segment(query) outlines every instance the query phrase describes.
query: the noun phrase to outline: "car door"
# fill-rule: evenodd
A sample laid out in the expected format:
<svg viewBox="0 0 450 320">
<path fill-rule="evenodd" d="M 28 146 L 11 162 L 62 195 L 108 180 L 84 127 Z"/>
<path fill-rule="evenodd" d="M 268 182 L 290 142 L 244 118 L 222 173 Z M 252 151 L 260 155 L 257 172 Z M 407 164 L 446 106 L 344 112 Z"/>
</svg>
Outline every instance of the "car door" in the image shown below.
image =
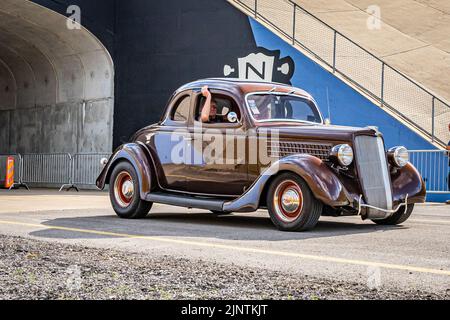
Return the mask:
<svg viewBox="0 0 450 320">
<path fill-rule="evenodd" d="M 186 190 L 191 193 L 204 195 L 227 196 L 238 196 L 242 194 L 249 185 L 246 160 L 247 139 L 245 130 L 242 122 L 239 118 L 236 123 L 200 123 L 199 116 L 201 112 L 201 103 L 202 97 L 199 89 L 192 92 L 193 111 L 192 112 L 192 125 L 188 128 L 190 135 L 189 139 L 187 143 L 186 175 Z M 224 100 L 229 99 L 230 103 L 230 107 L 237 109 L 238 117 L 242 117 L 242 112 L 235 100 L 227 92 L 209 88 L 214 97 L 222 97 Z"/>
</svg>

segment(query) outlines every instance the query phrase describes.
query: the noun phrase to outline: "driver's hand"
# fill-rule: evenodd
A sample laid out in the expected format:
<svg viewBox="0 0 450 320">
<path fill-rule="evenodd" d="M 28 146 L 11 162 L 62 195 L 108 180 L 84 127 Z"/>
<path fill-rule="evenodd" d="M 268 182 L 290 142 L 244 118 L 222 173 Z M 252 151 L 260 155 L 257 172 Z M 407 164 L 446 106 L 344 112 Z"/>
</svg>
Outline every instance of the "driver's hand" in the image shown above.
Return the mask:
<svg viewBox="0 0 450 320">
<path fill-rule="evenodd" d="M 205 97 L 207 97 L 211 95 L 211 94 L 208 89 L 208 86 L 203 86 L 201 90 L 202 95 Z"/>
</svg>

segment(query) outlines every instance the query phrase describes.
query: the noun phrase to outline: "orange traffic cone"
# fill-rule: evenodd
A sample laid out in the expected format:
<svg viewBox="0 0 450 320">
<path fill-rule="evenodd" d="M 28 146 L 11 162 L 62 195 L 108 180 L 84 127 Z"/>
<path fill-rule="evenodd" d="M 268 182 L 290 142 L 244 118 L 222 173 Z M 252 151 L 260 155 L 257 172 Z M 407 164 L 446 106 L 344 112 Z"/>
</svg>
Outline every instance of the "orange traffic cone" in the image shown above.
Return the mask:
<svg viewBox="0 0 450 320">
<path fill-rule="evenodd" d="M 6 178 L 4 187 L 8 189 L 14 184 L 14 159 L 13 157 L 9 157 L 7 158 L 6 171 Z"/>
</svg>

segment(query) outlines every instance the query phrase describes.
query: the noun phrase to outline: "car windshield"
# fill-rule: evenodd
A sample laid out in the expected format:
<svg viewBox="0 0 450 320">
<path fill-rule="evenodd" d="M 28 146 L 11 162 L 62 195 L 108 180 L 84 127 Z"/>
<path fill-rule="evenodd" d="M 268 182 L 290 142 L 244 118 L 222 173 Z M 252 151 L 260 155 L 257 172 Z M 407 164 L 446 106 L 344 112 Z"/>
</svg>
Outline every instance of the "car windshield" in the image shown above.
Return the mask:
<svg viewBox="0 0 450 320">
<path fill-rule="evenodd" d="M 314 102 L 306 98 L 290 94 L 282 94 L 270 93 L 258 94 L 260 93 L 247 96 L 247 105 L 252 116 L 257 122 L 270 121 L 294 121 L 303 122 L 322 123 L 322 118 Z"/>
</svg>

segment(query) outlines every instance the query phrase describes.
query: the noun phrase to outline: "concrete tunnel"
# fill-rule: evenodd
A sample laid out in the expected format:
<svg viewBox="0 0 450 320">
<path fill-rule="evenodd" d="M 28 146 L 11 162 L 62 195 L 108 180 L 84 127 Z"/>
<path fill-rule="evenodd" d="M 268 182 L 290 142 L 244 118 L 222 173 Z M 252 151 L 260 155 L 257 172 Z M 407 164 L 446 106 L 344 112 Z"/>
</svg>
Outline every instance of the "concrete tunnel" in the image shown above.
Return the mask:
<svg viewBox="0 0 450 320">
<path fill-rule="evenodd" d="M 113 112 L 114 108 L 114 66 L 110 55 L 100 41 L 85 28 L 71 30 L 67 26 L 67 17 L 27 0 L 0 0 L 0 153 L 95 152 L 110 152 L 112 147 Z"/>
</svg>

